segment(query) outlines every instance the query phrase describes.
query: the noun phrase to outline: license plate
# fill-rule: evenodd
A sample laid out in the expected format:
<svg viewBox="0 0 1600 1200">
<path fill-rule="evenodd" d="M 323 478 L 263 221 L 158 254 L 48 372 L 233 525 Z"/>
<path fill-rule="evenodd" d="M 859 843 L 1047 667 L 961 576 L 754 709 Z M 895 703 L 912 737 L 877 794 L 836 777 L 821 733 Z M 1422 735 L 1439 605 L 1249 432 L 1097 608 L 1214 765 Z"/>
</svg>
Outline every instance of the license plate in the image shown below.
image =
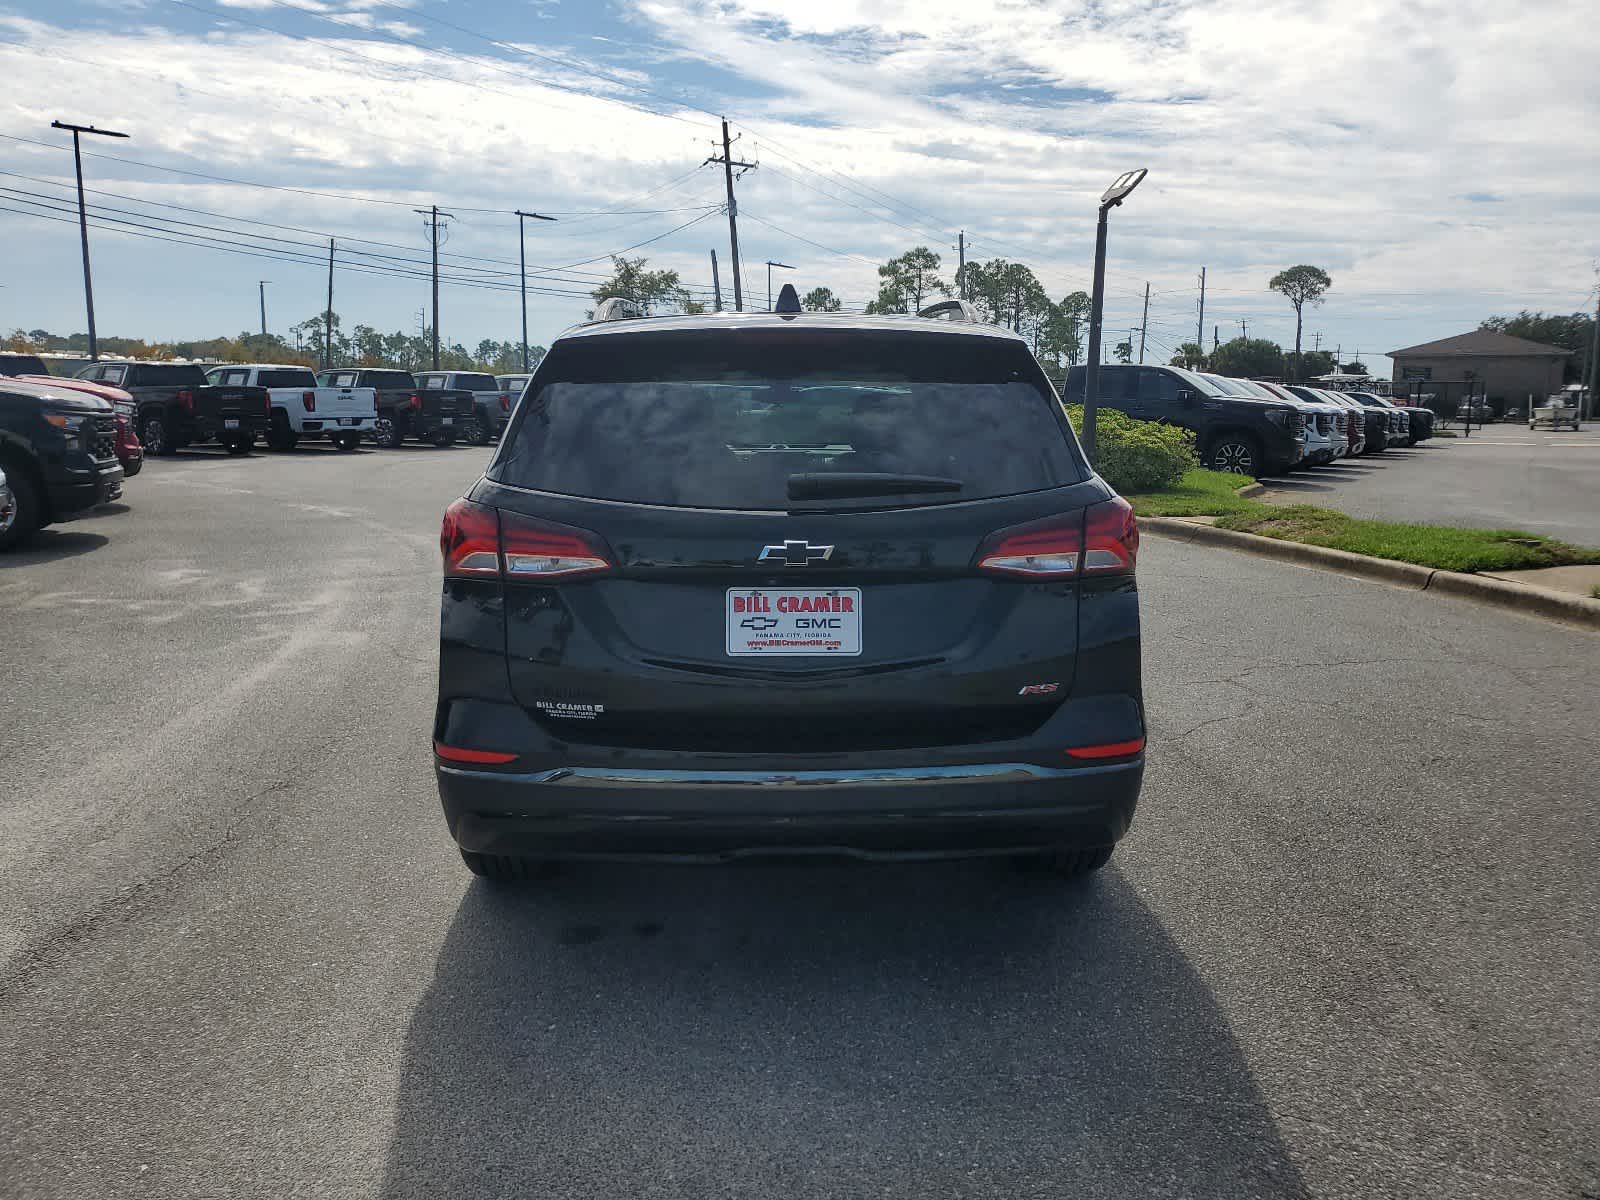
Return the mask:
<svg viewBox="0 0 1600 1200">
<path fill-rule="evenodd" d="M 224 418 L 224 428 L 230 430 L 235 430 L 239 428 L 240 424 L 239 419 L 233 418 Z"/>
<path fill-rule="evenodd" d="M 861 654 L 861 591 L 854 588 L 757 588 L 728 590 L 725 599 L 726 652 L 731 656 L 856 656 Z"/>
<path fill-rule="evenodd" d="M 442 420 L 442 424 L 446 426 L 452 426 L 455 418 L 449 417 L 444 417 Z"/>
<path fill-rule="evenodd" d="M 358 418 L 341 418 L 338 423 L 343 426 L 354 426 L 358 424 Z"/>
</svg>

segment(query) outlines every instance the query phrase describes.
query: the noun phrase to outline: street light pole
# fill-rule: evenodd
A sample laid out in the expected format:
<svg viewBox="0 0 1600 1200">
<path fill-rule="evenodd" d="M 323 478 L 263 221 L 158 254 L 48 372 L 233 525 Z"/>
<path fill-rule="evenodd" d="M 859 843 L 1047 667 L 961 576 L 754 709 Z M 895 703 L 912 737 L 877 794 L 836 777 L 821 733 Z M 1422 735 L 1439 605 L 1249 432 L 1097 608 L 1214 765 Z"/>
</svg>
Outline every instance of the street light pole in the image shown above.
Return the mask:
<svg viewBox="0 0 1600 1200">
<path fill-rule="evenodd" d="M 527 326 L 527 292 L 524 219 L 535 219 L 543 221 L 553 221 L 557 218 L 536 213 L 516 210 L 519 221 L 519 259 L 521 279 L 521 321 L 522 337 L 521 346 L 523 372 L 529 371 L 529 350 Z"/>
<path fill-rule="evenodd" d="M 772 260 L 766 260 L 767 274 L 767 311 L 772 312 L 772 289 L 771 282 L 772 268 L 777 267 L 783 269 L 795 269 L 793 266 Z"/>
<path fill-rule="evenodd" d="M 260 302 L 260 325 L 262 337 L 265 337 L 267 333 L 267 324 L 264 293 L 265 284 L 272 281 L 260 280 L 258 283 Z"/>
<path fill-rule="evenodd" d="M 97 361 L 97 336 L 94 309 L 86 216 L 86 208 L 81 159 L 80 134 L 89 133 L 116 138 L 127 138 L 129 134 L 99 129 L 91 125 L 77 125 L 56 120 L 52 122 L 52 128 L 72 131 L 76 178 L 86 307 L 87 311 L 89 350 L 91 359 Z"/>
<path fill-rule="evenodd" d="M 1109 210 L 1119 205 L 1135 189 L 1148 173 L 1146 169 L 1138 169 L 1119 176 L 1101 197 L 1098 212 L 1088 354 L 1086 365 L 1082 441 L 1085 454 L 1092 466 L 1095 457 L 1102 314 Z"/>
</svg>

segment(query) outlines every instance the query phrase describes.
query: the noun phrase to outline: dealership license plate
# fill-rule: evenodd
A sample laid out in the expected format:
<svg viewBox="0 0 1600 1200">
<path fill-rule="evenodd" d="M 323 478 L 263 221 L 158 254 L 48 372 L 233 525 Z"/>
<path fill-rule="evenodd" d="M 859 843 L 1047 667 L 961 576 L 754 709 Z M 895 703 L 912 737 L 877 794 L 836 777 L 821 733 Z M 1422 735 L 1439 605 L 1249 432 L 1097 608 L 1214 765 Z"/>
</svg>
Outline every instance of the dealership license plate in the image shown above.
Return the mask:
<svg viewBox="0 0 1600 1200">
<path fill-rule="evenodd" d="M 731 656 L 765 657 L 806 655 L 829 656 L 855 656 L 861 654 L 861 593 L 859 589 L 789 588 L 728 589 L 725 600 L 726 652 Z"/>
<path fill-rule="evenodd" d="M 339 424 L 343 426 L 354 426 L 358 424 L 358 418 L 341 418 Z"/>
<path fill-rule="evenodd" d="M 224 428 L 230 430 L 237 430 L 240 426 L 240 421 L 236 418 L 224 418 Z"/>
<path fill-rule="evenodd" d="M 442 424 L 446 426 L 452 426 L 453 424 L 454 418 L 450 417 L 444 417 L 442 420 Z"/>
</svg>

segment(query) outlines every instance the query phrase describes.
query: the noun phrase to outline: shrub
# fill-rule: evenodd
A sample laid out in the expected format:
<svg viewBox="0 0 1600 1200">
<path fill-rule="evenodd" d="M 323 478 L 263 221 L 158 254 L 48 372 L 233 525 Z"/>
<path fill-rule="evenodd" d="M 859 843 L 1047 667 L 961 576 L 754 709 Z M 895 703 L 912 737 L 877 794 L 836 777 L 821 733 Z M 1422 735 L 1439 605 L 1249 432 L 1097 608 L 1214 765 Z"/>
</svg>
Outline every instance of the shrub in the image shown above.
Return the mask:
<svg viewBox="0 0 1600 1200">
<path fill-rule="evenodd" d="M 1138 420 L 1119 411 L 1101 408 L 1096 419 L 1097 443 L 1095 469 L 1119 493 L 1158 491 L 1176 484 L 1187 471 L 1199 466 L 1193 434 L 1180 427 Z M 1068 415 L 1075 428 L 1082 427 L 1082 406 L 1074 405 L 1068 408 Z"/>
</svg>

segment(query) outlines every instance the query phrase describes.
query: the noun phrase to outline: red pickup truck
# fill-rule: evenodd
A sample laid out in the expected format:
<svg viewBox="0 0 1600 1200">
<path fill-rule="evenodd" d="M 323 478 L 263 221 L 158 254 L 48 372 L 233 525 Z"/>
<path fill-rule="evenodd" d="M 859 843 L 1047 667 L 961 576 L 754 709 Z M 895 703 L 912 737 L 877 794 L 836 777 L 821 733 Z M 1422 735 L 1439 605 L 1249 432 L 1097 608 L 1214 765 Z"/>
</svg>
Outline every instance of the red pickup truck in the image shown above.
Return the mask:
<svg viewBox="0 0 1600 1200">
<path fill-rule="evenodd" d="M 116 429 L 115 453 L 128 479 L 139 473 L 143 463 L 143 449 L 133 427 L 137 409 L 132 395 L 124 389 L 104 384 L 73 378 L 63 378 L 51 375 L 41 359 L 32 355 L 0 352 L 0 376 L 14 377 L 27 382 L 51 385 L 97 396 L 108 401 L 115 411 Z"/>
</svg>

